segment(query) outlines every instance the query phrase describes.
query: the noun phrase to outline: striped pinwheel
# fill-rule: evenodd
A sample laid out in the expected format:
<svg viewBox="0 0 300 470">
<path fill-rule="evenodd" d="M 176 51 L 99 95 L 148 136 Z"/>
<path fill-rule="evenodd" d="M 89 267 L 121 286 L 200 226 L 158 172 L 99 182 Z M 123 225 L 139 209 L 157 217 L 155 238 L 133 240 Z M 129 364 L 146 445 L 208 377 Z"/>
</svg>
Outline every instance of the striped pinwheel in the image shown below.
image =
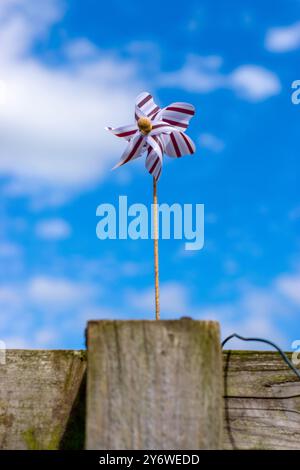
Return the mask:
<svg viewBox="0 0 300 470">
<path fill-rule="evenodd" d="M 146 151 L 146 167 L 157 182 L 161 174 L 163 154 L 172 157 L 178 158 L 184 155 L 195 153 L 195 145 L 191 139 L 185 133 L 191 119 L 195 113 L 194 105 L 180 102 L 173 103 L 162 109 L 156 105 L 150 93 L 143 92 L 136 98 L 135 111 L 135 123 L 117 128 L 107 127 L 106 129 L 118 137 L 124 138 L 129 142 L 119 162 L 114 168 L 121 166 L 141 156 Z"/>
<path fill-rule="evenodd" d="M 158 240 L 158 223 L 157 182 L 161 174 L 163 154 L 177 158 L 187 154 L 193 154 L 195 151 L 195 146 L 193 142 L 185 133 L 191 119 L 195 113 L 195 109 L 191 104 L 179 102 L 173 103 L 162 109 L 156 105 L 151 95 L 147 92 L 143 92 L 136 98 L 135 111 L 135 123 L 130 125 L 117 128 L 105 128 L 118 137 L 125 138 L 128 142 L 127 146 L 119 162 L 114 168 L 119 167 L 141 156 L 146 152 L 146 168 L 153 177 L 154 237 L 154 260 L 155 282 L 155 303 L 156 319 L 160 319 L 159 298 L 159 285 Z"/>
</svg>

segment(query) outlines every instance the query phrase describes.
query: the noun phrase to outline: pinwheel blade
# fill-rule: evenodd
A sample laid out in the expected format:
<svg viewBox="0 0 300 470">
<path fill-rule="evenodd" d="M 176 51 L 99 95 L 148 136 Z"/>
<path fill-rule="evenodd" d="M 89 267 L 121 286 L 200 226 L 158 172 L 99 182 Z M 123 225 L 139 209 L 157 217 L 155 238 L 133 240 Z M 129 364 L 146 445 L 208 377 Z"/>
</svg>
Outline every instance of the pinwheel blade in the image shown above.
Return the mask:
<svg viewBox="0 0 300 470">
<path fill-rule="evenodd" d="M 195 112 L 194 106 L 188 103 L 177 102 L 171 104 L 165 108 L 161 110 L 157 116 L 157 119 L 159 119 L 181 131 L 185 131 L 189 125 L 190 119 L 194 116 Z"/>
<path fill-rule="evenodd" d="M 127 140 L 131 140 L 138 130 L 136 124 L 131 124 L 133 125 L 120 126 L 122 127 L 115 128 L 109 127 L 105 127 L 105 130 L 107 130 L 115 135 L 115 136 L 126 139 Z"/>
<path fill-rule="evenodd" d="M 179 131 L 175 131 L 170 134 L 165 134 L 160 137 L 163 144 L 164 151 L 168 156 L 178 158 L 186 155 L 195 153 L 196 148 L 194 143 L 190 137 L 183 132 Z"/>
<path fill-rule="evenodd" d="M 113 168 L 113 170 L 141 156 L 144 150 L 145 141 L 145 137 L 141 135 L 137 135 L 129 142 L 120 160 Z"/>
<path fill-rule="evenodd" d="M 148 136 L 147 140 L 148 146 L 148 151 L 145 164 L 147 169 L 152 176 L 158 181 L 161 174 L 162 168 L 163 145 L 161 140 L 159 136 Z"/>
<path fill-rule="evenodd" d="M 142 92 L 142 93 L 138 95 L 136 99 L 135 112 L 135 117 L 137 121 L 140 117 L 147 117 L 151 119 L 154 119 L 161 108 L 155 103 L 153 98 L 152 95 L 147 92 Z"/>
<path fill-rule="evenodd" d="M 153 123 L 151 132 L 150 133 L 151 136 L 159 135 L 164 133 L 168 133 L 167 134 L 172 132 L 176 129 L 174 127 L 168 124 L 167 124 L 163 121 L 161 121 L 155 120 Z"/>
</svg>

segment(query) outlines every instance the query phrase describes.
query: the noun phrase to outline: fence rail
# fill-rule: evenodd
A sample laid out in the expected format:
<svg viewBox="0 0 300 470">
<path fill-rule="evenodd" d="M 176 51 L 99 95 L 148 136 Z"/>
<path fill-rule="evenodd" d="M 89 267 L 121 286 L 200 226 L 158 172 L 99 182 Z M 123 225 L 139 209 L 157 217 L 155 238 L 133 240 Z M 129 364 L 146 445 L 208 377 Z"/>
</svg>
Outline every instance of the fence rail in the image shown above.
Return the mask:
<svg viewBox="0 0 300 470">
<path fill-rule="evenodd" d="M 86 351 L 45 351 L 7 350 L 6 365 L 0 365 L 0 449 L 79 449 L 84 447 L 85 413 L 85 401 Z M 300 382 L 287 367 L 278 354 L 274 352 L 240 351 L 225 351 L 223 355 L 224 375 L 224 449 L 300 449 Z"/>
</svg>

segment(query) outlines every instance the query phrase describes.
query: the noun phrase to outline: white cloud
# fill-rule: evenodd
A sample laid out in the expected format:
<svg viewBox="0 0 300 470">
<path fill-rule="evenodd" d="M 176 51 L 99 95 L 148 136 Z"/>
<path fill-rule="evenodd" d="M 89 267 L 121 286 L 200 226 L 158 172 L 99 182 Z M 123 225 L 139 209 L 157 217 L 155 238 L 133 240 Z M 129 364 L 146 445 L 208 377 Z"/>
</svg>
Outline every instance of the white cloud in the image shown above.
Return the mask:
<svg viewBox="0 0 300 470">
<path fill-rule="evenodd" d="M 198 318 L 212 319 L 220 322 L 222 337 L 223 339 L 231 334 L 236 333 L 246 337 L 263 337 L 273 341 L 283 347 L 289 347 L 284 334 L 275 326 L 278 320 L 284 315 L 296 313 L 281 295 L 276 286 L 276 281 L 268 287 L 262 288 L 252 285 L 241 286 L 240 291 L 235 300 L 226 302 L 208 305 L 201 309 L 201 314 Z M 250 349 L 265 349 L 269 347 L 257 342 L 245 343 L 238 340 L 232 340 L 227 344 L 226 348 Z"/>
<path fill-rule="evenodd" d="M 95 278 L 101 282 L 108 282 L 112 284 L 124 278 L 129 278 L 140 277 L 141 275 L 145 275 L 152 272 L 152 264 L 142 261 L 137 261 L 131 260 L 125 261 L 120 259 L 112 252 L 105 252 L 100 258 L 88 259 L 88 260 L 78 256 L 73 260 L 71 269 L 75 272 L 80 272 L 83 278 L 88 279 Z"/>
<path fill-rule="evenodd" d="M 207 93 L 215 90 L 223 86 L 224 82 L 224 78 L 221 74 L 219 70 L 222 63 L 222 58 L 218 56 L 212 56 L 204 57 L 193 55 L 189 55 L 186 62 L 182 68 L 176 71 L 161 74 L 159 81 L 159 85 L 167 87 L 177 87 L 185 89 L 188 91 L 193 92 Z"/>
<path fill-rule="evenodd" d="M 22 247 L 16 243 L 8 242 L 3 241 L 5 242 L 0 242 L 0 258 L 10 258 L 19 257 L 22 253 Z"/>
<path fill-rule="evenodd" d="M 36 8 L 36 4 L 35 0 L 1 0 L 0 15 L 0 25 L 1 59 L 6 58 L 10 59 L 16 57 L 27 54 L 34 40 L 40 37 L 45 37 L 50 26 L 62 16 L 64 8 L 64 2 L 61 0 L 47 0 L 43 2 L 43 8 Z"/>
<path fill-rule="evenodd" d="M 226 274 L 230 276 L 232 275 L 236 275 L 239 269 L 239 266 L 236 260 L 232 259 L 226 259 L 224 262 L 224 270 Z"/>
<path fill-rule="evenodd" d="M 237 94 L 244 98 L 255 102 L 264 100 L 279 93 L 281 89 L 281 85 L 279 79 L 276 74 L 260 66 L 252 65 L 245 65 L 239 67 L 232 72 L 229 77 L 229 87 L 235 90 Z"/>
<path fill-rule="evenodd" d="M 18 314 L 23 305 L 29 311 L 36 307 L 43 310 L 54 309 L 52 311 L 61 310 L 67 307 L 71 309 L 90 302 L 101 292 L 99 287 L 90 282 L 72 280 L 66 277 L 57 277 L 45 275 L 38 275 L 23 281 L 17 281 L 4 283 L 0 288 L 0 305 L 5 312 L 10 312 L 12 311 Z M 10 321 L 9 315 L 6 315 L 7 321 Z"/>
<path fill-rule="evenodd" d="M 133 41 L 129 43 L 129 44 L 125 46 L 125 50 L 129 53 L 129 55 L 140 60 L 144 62 L 143 66 L 150 72 L 151 68 L 153 72 L 158 72 L 161 58 L 161 50 L 158 44 L 154 42 L 145 40 L 143 41 Z"/>
<path fill-rule="evenodd" d="M 266 49 L 272 52 L 278 53 L 282 53 L 292 51 L 300 48 L 300 22 L 297 22 L 291 25 L 283 27 L 275 27 L 270 29 L 267 33 L 265 39 L 265 45 Z"/>
<path fill-rule="evenodd" d="M 46 220 L 43 220 L 37 223 L 35 230 L 36 234 L 39 238 L 50 240 L 59 240 L 68 238 L 71 234 L 72 230 L 70 225 L 66 221 L 62 219 L 50 219 Z"/>
<path fill-rule="evenodd" d="M 0 305 L 15 304 L 13 305 L 20 304 L 16 295 L 16 289 L 13 288 L 13 286 L 7 285 L 2 285 L 0 288 Z"/>
<path fill-rule="evenodd" d="M 23 248 L 20 244 L 13 242 L 9 241 L 5 240 L 0 240 L 0 278 L 6 280 L 9 276 L 17 277 L 23 272 L 24 268 L 24 263 Z M 4 222 L 2 219 L 2 225 Z M 1 301 L 1 295 L 0 297 L 0 303 Z"/>
<path fill-rule="evenodd" d="M 290 220 L 294 221 L 299 219 L 300 217 L 300 206 L 297 206 L 295 207 L 289 211 L 288 216 Z"/>
<path fill-rule="evenodd" d="M 259 102 L 278 94 L 282 88 L 279 79 L 276 74 L 261 66 L 250 64 L 246 64 L 238 67 L 228 74 L 222 73 L 220 69 L 222 64 L 221 58 L 215 56 L 206 58 L 190 55 L 182 68 L 174 72 L 166 73 L 162 74 L 159 81 L 160 85 L 167 87 L 173 86 L 181 88 L 191 92 L 207 93 L 215 90 L 224 88 L 232 90 L 240 97 L 246 100 L 254 102 Z"/>
<path fill-rule="evenodd" d="M 193 302 L 193 287 L 189 288 L 179 282 L 162 283 L 160 287 L 161 307 L 161 314 L 163 318 L 179 318 L 183 316 L 189 316 L 195 319 L 208 319 L 219 321 L 223 339 L 233 333 L 237 333 L 243 336 L 264 337 L 276 343 L 280 346 L 289 349 L 290 345 L 283 331 L 279 330 L 276 326 L 285 316 L 293 317 L 297 314 L 300 302 L 300 278 L 297 273 L 288 277 L 278 276 L 267 287 L 259 287 L 251 284 L 237 283 L 235 290 L 235 299 L 213 302 L 202 305 Z M 154 316 L 155 309 L 154 304 L 154 288 L 139 290 L 138 289 L 127 292 L 126 303 L 132 315 L 135 313 L 141 315 Z M 228 348 L 249 349 L 270 349 L 265 344 L 253 342 L 245 343 L 238 340 L 232 340 L 227 346 Z"/>
<path fill-rule="evenodd" d="M 46 275 L 39 275 L 25 280 L 8 282 L 0 287 L 0 310 L 6 314 L 0 316 L 0 338 L 5 341 L 8 347 L 25 348 L 52 347 L 59 347 L 66 346 L 66 341 L 78 345 L 78 338 L 83 337 L 87 317 L 83 318 L 83 312 L 96 311 L 97 302 L 101 296 L 101 289 L 93 283 L 80 280 L 75 280 L 65 277 L 58 277 Z"/>
<path fill-rule="evenodd" d="M 91 42 L 84 38 L 80 38 L 82 39 L 77 39 L 72 42 L 66 44 L 64 48 L 64 52 L 66 56 L 70 59 L 75 60 L 93 60 L 97 59 L 99 55 L 99 51 L 95 45 Z"/>
<path fill-rule="evenodd" d="M 283 294 L 291 301 L 298 305 L 300 308 L 300 275 L 296 274 L 292 275 L 283 275 L 278 278 L 276 284 L 279 291 Z"/>
<path fill-rule="evenodd" d="M 38 330 L 30 335 L 22 336 L 12 335 L 4 336 L 3 340 L 4 340 L 7 349 L 24 349 L 41 348 L 54 347 L 57 343 L 60 338 L 60 334 L 59 330 L 55 330 L 51 328 L 46 328 Z"/>
<path fill-rule="evenodd" d="M 5 336 L 3 339 L 7 349 L 28 349 L 32 348 L 32 340 L 30 340 L 24 337 L 20 336 L 10 335 L 12 336 Z"/>
<path fill-rule="evenodd" d="M 180 282 L 167 282 L 160 285 L 160 308 L 163 315 L 174 316 L 184 316 L 187 314 L 189 302 L 189 292 Z M 127 294 L 127 301 L 130 307 L 135 309 L 142 314 L 154 312 L 154 288 L 150 287 L 142 290 L 130 290 Z"/>
<path fill-rule="evenodd" d="M 25 285 L 24 294 L 31 303 L 38 306 L 46 304 L 51 306 L 51 308 L 56 308 L 61 309 L 67 306 L 71 307 L 79 304 L 83 304 L 93 298 L 96 293 L 95 287 L 87 283 L 76 281 L 72 281 L 66 278 L 60 278 L 44 276 L 38 276 L 29 280 L 27 284 Z"/>
<path fill-rule="evenodd" d="M 34 340 L 37 347 L 47 347 L 50 343 L 55 344 L 56 340 L 59 335 L 57 331 L 57 329 L 49 328 L 42 328 L 38 330 L 37 331 L 34 336 Z"/>
<path fill-rule="evenodd" d="M 218 219 L 218 218 L 217 214 L 212 212 L 209 212 L 205 214 L 205 223 L 212 224 L 213 224 L 217 223 Z"/>
<path fill-rule="evenodd" d="M 1 339 L 9 339 L 15 344 L 26 343 L 26 347 L 50 347 L 61 346 L 66 339 L 70 340 L 70 330 L 74 335 L 75 341 L 78 345 L 78 338 L 82 334 L 87 320 L 94 318 L 154 318 L 154 286 L 143 289 L 124 289 L 119 291 L 118 302 L 112 304 L 110 294 L 100 289 L 98 284 L 81 280 L 73 280 L 66 277 L 39 275 L 22 282 L 7 283 L 0 288 L 0 309 L 6 312 L 6 316 L 0 316 Z M 176 281 L 161 283 L 160 289 L 161 311 L 162 318 L 179 318 L 183 316 L 189 316 L 195 319 L 213 319 L 220 322 L 223 338 L 235 332 L 245 336 L 265 337 L 276 342 L 283 347 L 290 347 L 284 332 L 275 327 L 284 318 L 296 319 L 300 302 L 299 292 L 300 280 L 298 273 L 280 276 L 267 286 L 262 288 L 255 285 L 236 283 L 235 298 L 227 301 L 221 300 L 204 304 L 193 301 L 194 287 Z M 228 348 L 263 349 L 264 345 L 257 343 L 243 343 L 239 341 L 231 341 Z"/>
<path fill-rule="evenodd" d="M 7 88 L 6 83 L 0 80 L 0 106 L 5 104 L 7 93 Z"/>
<path fill-rule="evenodd" d="M 4 342 L 7 349 L 25 349 L 54 347 L 60 339 L 60 330 L 49 327 L 44 329 L 42 328 L 27 334 L 22 334 L 22 330 L 18 331 L 18 335 L 12 333 L 12 334 L 5 335 L 0 339 Z"/>
<path fill-rule="evenodd" d="M 289 351 L 292 345 L 288 342 L 284 331 L 275 326 L 284 323 L 295 322 L 299 314 L 300 298 L 300 273 L 298 269 L 293 272 L 279 275 L 270 282 L 268 286 L 260 287 L 254 285 L 241 283 L 238 290 L 239 294 L 234 301 L 213 305 L 209 305 L 202 310 L 201 318 L 211 318 L 220 321 L 222 329 L 223 337 L 235 332 L 245 336 L 265 337 L 265 338 L 273 341 Z M 228 347 L 234 347 L 246 349 L 260 349 L 264 347 L 261 343 L 242 343 L 238 339 L 228 343 Z"/>
<path fill-rule="evenodd" d="M 122 149 L 122 143 L 104 131 L 104 126 L 109 124 L 118 125 L 132 121 L 133 98 L 142 88 L 134 60 L 120 60 L 114 53 L 104 53 L 83 39 L 65 44 L 61 52 L 65 57 L 64 65 L 48 66 L 31 55 L 32 48 L 38 41 L 42 41 L 54 22 L 62 16 L 61 2 L 48 0 L 43 3 L 43 9 L 38 9 L 32 0 L 14 1 L 11 8 L 8 1 L 0 12 L 0 73 L 2 100 L 0 107 L 0 132 L 1 148 L 0 173 L 11 178 L 6 194 L 13 196 L 26 194 L 41 203 L 60 204 L 77 192 L 96 184 L 108 174 L 110 168 Z"/>
<path fill-rule="evenodd" d="M 220 153 L 224 149 L 225 145 L 224 141 L 212 134 L 208 133 L 201 133 L 199 137 L 199 142 L 200 146 L 209 150 L 210 150 L 215 153 Z"/>
<path fill-rule="evenodd" d="M 104 52 L 86 38 L 79 38 L 63 43 L 61 49 L 51 53 L 51 65 L 32 54 L 34 47 L 46 39 L 53 25 L 60 21 L 64 13 L 64 3 L 59 0 L 44 0 L 42 9 L 37 9 L 35 0 L 2 0 L 0 11 L 0 137 L 1 145 L 0 174 L 10 179 L 3 190 L 7 197 L 29 196 L 34 208 L 39 209 L 46 205 L 62 205 L 71 197 L 81 191 L 94 186 L 106 177 L 123 149 L 123 143 L 104 131 L 104 126 L 111 124 L 116 126 L 132 121 L 133 98 L 146 86 L 140 78 L 140 62 L 144 70 L 149 61 L 141 58 L 155 55 L 151 81 L 159 86 L 176 86 L 192 91 L 205 93 L 222 88 L 231 89 L 245 99 L 258 102 L 280 92 L 280 83 L 275 75 L 261 67 L 246 65 L 238 68 L 228 75 L 221 73 L 222 59 L 219 55 L 204 57 L 190 55 L 182 69 L 171 73 L 160 74 L 155 64 L 159 63 L 160 51 L 152 42 L 133 42 L 127 46 L 128 58 L 123 60 L 113 51 Z"/>
</svg>

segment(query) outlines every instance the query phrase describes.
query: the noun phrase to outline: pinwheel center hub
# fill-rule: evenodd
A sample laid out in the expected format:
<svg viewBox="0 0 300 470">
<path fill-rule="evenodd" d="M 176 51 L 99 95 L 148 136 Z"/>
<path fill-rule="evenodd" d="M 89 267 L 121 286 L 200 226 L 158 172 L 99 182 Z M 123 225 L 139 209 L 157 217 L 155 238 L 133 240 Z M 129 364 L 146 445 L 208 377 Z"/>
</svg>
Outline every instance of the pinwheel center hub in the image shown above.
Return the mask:
<svg viewBox="0 0 300 470">
<path fill-rule="evenodd" d="M 151 120 L 145 117 L 142 117 L 138 119 L 137 123 L 138 127 L 142 134 L 146 135 L 149 134 L 152 129 L 152 125 Z"/>
</svg>

